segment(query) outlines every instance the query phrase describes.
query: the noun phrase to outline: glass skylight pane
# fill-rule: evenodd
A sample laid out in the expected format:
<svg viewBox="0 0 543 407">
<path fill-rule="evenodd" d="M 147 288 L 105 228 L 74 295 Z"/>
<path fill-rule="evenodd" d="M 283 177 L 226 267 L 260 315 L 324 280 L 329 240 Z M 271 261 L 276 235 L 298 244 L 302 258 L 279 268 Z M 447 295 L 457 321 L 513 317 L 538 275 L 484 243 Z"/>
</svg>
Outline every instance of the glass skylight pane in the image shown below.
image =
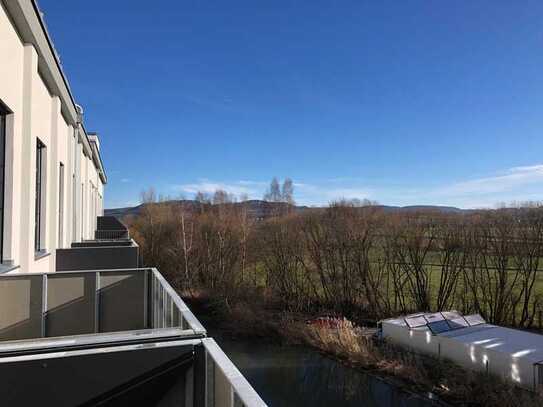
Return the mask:
<svg viewBox="0 0 543 407">
<path fill-rule="evenodd" d="M 468 322 L 462 317 L 457 318 L 449 319 L 447 321 L 451 329 L 456 329 L 469 326 Z"/>
<path fill-rule="evenodd" d="M 450 328 L 446 320 L 440 320 L 442 321 L 431 322 L 433 323 L 428 323 L 428 326 L 433 334 L 438 334 L 444 332 L 446 332 L 450 330 Z"/>
<path fill-rule="evenodd" d="M 425 314 L 424 316 L 429 323 L 433 322 L 445 320 L 442 314 L 438 312 L 438 313 Z"/>
<path fill-rule="evenodd" d="M 478 325 L 483 324 L 486 322 L 479 314 L 472 314 L 474 315 L 469 315 L 464 317 L 470 326 Z"/>
<path fill-rule="evenodd" d="M 423 315 L 419 316 L 405 318 L 405 320 L 407 324 L 410 328 L 414 328 L 422 326 L 426 326 L 427 322 Z"/>
</svg>

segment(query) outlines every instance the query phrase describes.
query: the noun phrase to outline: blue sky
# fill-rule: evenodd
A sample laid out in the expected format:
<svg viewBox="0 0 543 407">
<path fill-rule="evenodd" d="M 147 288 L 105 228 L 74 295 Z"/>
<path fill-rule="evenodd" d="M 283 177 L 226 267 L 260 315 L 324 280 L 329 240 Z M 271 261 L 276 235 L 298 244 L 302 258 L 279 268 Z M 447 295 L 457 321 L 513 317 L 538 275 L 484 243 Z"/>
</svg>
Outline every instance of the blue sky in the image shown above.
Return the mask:
<svg viewBox="0 0 543 407">
<path fill-rule="evenodd" d="M 77 101 L 84 107 L 86 127 L 101 134 L 103 156 L 109 179 L 106 194 L 106 208 L 138 204 L 140 191 L 152 185 L 161 195 L 192 197 L 196 190 L 211 191 L 218 188 L 260 199 L 272 176 L 293 178 L 296 198 L 299 203 L 317 205 L 338 198 L 368 198 L 388 205 L 439 204 L 463 207 L 491 207 L 500 202 L 543 199 L 543 2 L 537 1 L 299 1 L 175 1 L 97 0 L 89 1 L 39 0 Z"/>
</svg>

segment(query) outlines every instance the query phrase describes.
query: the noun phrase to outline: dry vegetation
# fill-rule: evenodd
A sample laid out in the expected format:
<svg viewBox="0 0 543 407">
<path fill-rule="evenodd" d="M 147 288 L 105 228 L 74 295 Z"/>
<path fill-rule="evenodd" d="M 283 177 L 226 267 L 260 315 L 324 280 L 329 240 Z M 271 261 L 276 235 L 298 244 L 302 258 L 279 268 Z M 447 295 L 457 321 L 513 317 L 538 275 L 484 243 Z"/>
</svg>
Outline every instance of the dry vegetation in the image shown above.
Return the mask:
<svg viewBox="0 0 543 407">
<path fill-rule="evenodd" d="M 497 377 L 470 371 L 461 368 L 451 362 L 413 353 L 386 343 L 377 343 L 360 329 L 346 321 L 338 327 L 333 329 L 320 326 L 294 325 L 291 329 L 293 335 L 298 335 L 302 341 L 361 368 L 392 378 L 402 386 L 408 385 L 409 390 L 424 393 L 433 393 L 443 400 L 456 404 L 469 405 L 513 407 L 514 406 L 541 406 L 541 398 L 528 392 L 519 389 Z"/>
<path fill-rule="evenodd" d="M 531 405 L 530 397 L 493 377 L 465 371 L 449 363 L 407 353 L 388 345 L 376 346 L 350 324 L 336 331 L 314 329 L 291 321 L 285 325 L 283 315 L 311 316 L 325 313 L 345 317 L 362 326 L 386 317 L 416 311 L 433 311 L 456 309 L 464 313 L 479 312 L 490 322 L 524 328 L 541 328 L 541 311 L 543 303 L 543 282 L 541 278 L 543 251 L 543 208 L 538 207 L 444 214 L 434 212 L 390 213 L 375 207 L 360 207 L 349 202 L 338 202 L 325 209 L 304 214 L 294 213 L 290 205 L 280 205 L 274 217 L 261 221 L 252 220 L 244 203 L 234 204 L 230 195 L 219 191 L 211 200 L 200 194 L 197 206 L 165 202 L 157 203 L 149 196 L 141 214 L 136 218 L 128 220 L 132 234 L 140 245 L 144 263 L 158 267 L 177 288 L 192 295 L 198 291 L 213 299 L 218 308 L 230 315 L 243 314 L 237 321 L 244 320 L 251 330 L 277 331 L 277 320 L 282 323 L 280 335 L 290 336 L 367 369 L 373 369 L 409 382 L 419 389 L 477 405 Z"/>
<path fill-rule="evenodd" d="M 389 316 L 416 311 L 434 311 L 457 309 L 464 313 L 478 312 L 490 322 L 524 328 L 539 328 L 543 302 L 543 282 L 540 272 L 543 266 L 543 207 L 448 214 L 427 212 L 411 213 L 388 213 L 373 207 L 357 207 L 348 202 L 336 203 L 325 209 L 304 214 L 289 213 L 289 206 L 280 206 L 277 215 L 263 222 L 252 219 L 243 203 L 234 205 L 227 193 L 217 193 L 212 200 L 201 199 L 196 207 L 164 202 L 145 205 L 140 216 L 129 221 L 132 234 L 140 244 L 144 263 L 158 267 L 178 288 L 186 290 L 205 289 L 226 304 L 252 297 L 262 297 L 275 308 L 292 312 L 314 313 L 326 312 L 344 316 L 356 322 L 373 321 Z"/>
</svg>

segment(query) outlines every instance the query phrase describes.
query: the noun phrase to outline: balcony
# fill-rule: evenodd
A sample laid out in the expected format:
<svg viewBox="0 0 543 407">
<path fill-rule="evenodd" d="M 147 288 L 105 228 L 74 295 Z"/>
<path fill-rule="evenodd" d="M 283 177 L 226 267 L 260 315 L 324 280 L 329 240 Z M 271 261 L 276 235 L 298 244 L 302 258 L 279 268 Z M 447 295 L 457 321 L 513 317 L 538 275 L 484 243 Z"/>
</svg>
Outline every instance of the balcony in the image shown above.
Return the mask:
<svg viewBox="0 0 543 407">
<path fill-rule="evenodd" d="M 127 239 L 129 238 L 129 232 L 125 225 L 121 223 L 118 219 L 112 216 L 101 216 L 97 218 L 97 229 L 95 232 L 95 240 Z"/>
<path fill-rule="evenodd" d="M 129 230 L 119 221 L 113 217 L 98 217 L 94 240 L 85 240 L 81 242 L 72 243 L 70 248 L 56 250 L 56 271 L 89 270 L 118 269 L 137 268 L 139 265 L 139 247 L 129 236 Z"/>
<path fill-rule="evenodd" d="M 56 271 L 91 270 L 114 269 L 137 268 L 139 265 L 139 247 L 133 240 L 121 239 L 119 240 L 108 240 L 106 241 L 94 240 L 73 243 L 71 248 L 61 249 L 57 249 L 56 254 Z"/>
<path fill-rule="evenodd" d="M 134 269 L 120 270 L 71 271 L 41 274 L 24 273 L 0 276 L 0 375 L 3 379 L 0 396 L 4 405 L 53 405 L 57 406 L 100 405 L 116 406 L 139 405 L 145 399 L 145 405 L 161 406 L 211 407 L 266 406 L 259 396 L 213 340 L 206 337 L 206 331 L 175 291 L 155 268 Z"/>
</svg>

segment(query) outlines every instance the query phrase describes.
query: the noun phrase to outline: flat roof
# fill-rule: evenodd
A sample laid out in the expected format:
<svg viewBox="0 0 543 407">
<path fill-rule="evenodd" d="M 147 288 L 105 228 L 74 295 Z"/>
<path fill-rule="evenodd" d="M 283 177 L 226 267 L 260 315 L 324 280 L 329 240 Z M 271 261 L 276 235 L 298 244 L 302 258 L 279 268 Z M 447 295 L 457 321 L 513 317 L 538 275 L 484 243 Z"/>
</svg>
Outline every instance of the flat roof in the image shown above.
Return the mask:
<svg viewBox="0 0 543 407">
<path fill-rule="evenodd" d="M 537 363 L 543 361 L 543 335 L 515 329 L 488 324 L 484 325 L 464 328 L 439 334 L 439 336 L 454 338 L 454 340 L 461 342 L 467 345 L 474 345 L 495 351 L 509 354 L 515 358 L 520 358 L 529 360 L 533 363 Z"/>
</svg>

